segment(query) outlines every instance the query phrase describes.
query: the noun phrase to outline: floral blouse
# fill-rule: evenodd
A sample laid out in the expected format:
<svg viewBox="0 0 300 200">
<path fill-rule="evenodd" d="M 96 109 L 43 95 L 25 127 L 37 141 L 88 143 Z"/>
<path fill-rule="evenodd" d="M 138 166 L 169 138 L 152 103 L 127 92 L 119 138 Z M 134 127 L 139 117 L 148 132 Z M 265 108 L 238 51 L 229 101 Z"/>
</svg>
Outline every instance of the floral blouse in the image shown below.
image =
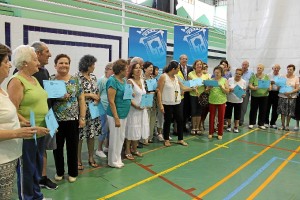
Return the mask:
<svg viewBox="0 0 300 200">
<path fill-rule="evenodd" d="M 81 72 L 79 72 L 74 76 L 76 76 L 80 79 L 82 87 L 83 87 L 83 91 L 84 93 L 88 93 L 99 94 L 99 89 L 97 83 L 97 79 L 95 75 L 94 74 L 90 74 L 90 80 L 89 80 L 86 78 L 84 76 Z M 91 98 L 86 98 L 86 103 L 88 103 L 94 100 Z"/>
<path fill-rule="evenodd" d="M 67 93 L 71 95 L 69 99 L 61 98 L 57 99 L 53 99 L 52 103 L 52 107 L 58 121 L 63 121 L 78 120 L 79 114 L 79 105 L 78 98 L 82 93 L 83 91 L 81 86 L 80 81 L 77 77 L 71 75 L 70 79 L 66 82 L 65 81 L 67 92 Z M 50 77 L 51 80 L 56 80 L 55 74 Z"/>
</svg>

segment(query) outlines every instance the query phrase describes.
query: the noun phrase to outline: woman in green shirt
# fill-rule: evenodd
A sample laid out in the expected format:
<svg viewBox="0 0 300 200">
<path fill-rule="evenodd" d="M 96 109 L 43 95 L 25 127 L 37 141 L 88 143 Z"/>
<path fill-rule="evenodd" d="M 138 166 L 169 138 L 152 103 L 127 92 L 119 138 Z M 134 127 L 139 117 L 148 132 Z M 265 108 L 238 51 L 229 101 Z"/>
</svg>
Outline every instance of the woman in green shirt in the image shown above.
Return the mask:
<svg viewBox="0 0 300 200">
<path fill-rule="evenodd" d="M 225 105 L 227 101 L 227 93 L 229 93 L 229 88 L 228 86 L 227 79 L 222 77 L 223 72 L 223 68 L 220 66 L 218 66 L 214 68 L 214 76 L 213 80 L 219 81 L 218 82 L 219 87 L 207 87 L 210 91 L 209 98 L 209 110 L 210 114 L 209 119 L 209 134 L 208 138 L 211 139 L 214 132 L 214 128 L 216 109 L 218 112 L 218 122 L 219 126 L 218 127 L 218 139 L 222 139 L 225 110 Z"/>
<path fill-rule="evenodd" d="M 250 113 L 249 120 L 250 118 L 249 127 L 251 129 L 252 129 L 256 123 L 257 113 L 258 109 L 259 110 L 258 119 L 258 125 L 260 129 L 266 129 L 264 125 L 265 115 L 266 111 L 269 92 L 272 88 L 271 83 L 268 88 L 259 88 L 258 84 L 259 80 L 270 80 L 268 75 L 267 75 L 263 73 L 264 69 L 264 65 L 260 64 L 258 64 L 257 69 L 257 73 L 252 75 L 250 78 L 249 83 L 249 88 L 251 91 L 251 96 Z"/>
</svg>

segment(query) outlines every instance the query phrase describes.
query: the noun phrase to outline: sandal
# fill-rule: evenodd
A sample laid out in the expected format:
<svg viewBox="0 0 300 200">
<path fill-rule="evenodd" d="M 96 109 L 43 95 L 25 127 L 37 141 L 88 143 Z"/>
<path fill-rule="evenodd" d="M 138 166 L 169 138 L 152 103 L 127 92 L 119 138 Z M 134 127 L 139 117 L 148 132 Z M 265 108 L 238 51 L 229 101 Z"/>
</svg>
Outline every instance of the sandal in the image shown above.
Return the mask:
<svg viewBox="0 0 300 200">
<path fill-rule="evenodd" d="M 171 142 L 170 144 L 169 140 L 165 140 L 167 141 L 164 141 L 164 146 L 169 147 L 171 146 Z"/>
<path fill-rule="evenodd" d="M 181 140 L 182 141 L 177 141 L 177 144 L 179 144 L 183 146 L 188 146 L 188 145 L 185 141 Z"/>
<path fill-rule="evenodd" d="M 78 164 L 78 170 L 83 170 L 84 168 L 84 167 L 80 161 Z"/>
<path fill-rule="evenodd" d="M 132 154 L 138 156 L 139 157 L 143 157 L 142 153 L 138 152 L 140 151 L 134 151 L 136 152 L 132 152 Z"/>
<path fill-rule="evenodd" d="M 125 157 L 129 160 L 134 160 L 134 158 L 132 154 L 125 154 Z"/>
<path fill-rule="evenodd" d="M 190 133 L 192 135 L 196 135 L 197 129 L 192 129 Z"/>
<path fill-rule="evenodd" d="M 90 162 L 92 161 L 90 161 L 88 162 L 91 167 L 96 168 L 99 166 L 95 161 Z"/>
</svg>

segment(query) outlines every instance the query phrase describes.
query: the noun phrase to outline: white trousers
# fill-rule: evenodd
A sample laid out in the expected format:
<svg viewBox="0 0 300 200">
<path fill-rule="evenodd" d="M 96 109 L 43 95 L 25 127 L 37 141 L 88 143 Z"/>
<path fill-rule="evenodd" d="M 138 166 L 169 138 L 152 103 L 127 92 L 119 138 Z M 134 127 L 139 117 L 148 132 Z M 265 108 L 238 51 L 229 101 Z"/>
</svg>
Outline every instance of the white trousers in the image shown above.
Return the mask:
<svg viewBox="0 0 300 200">
<path fill-rule="evenodd" d="M 113 117 L 109 116 L 107 116 L 108 123 L 110 132 L 109 141 L 108 160 L 108 165 L 112 167 L 121 167 L 124 165 L 121 158 L 121 153 L 125 137 L 125 130 L 126 126 L 127 118 L 123 119 L 120 119 L 120 122 L 121 126 L 119 127 L 115 127 L 115 121 Z"/>
</svg>

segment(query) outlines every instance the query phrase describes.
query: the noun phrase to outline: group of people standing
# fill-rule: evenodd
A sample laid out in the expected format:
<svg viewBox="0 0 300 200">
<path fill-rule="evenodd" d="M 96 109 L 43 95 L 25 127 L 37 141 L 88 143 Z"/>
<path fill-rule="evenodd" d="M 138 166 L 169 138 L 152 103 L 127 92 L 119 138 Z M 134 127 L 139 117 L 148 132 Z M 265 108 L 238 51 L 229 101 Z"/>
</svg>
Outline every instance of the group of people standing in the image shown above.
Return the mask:
<svg viewBox="0 0 300 200">
<path fill-rule="evenodd" d="M 145 62 L 140 58 L 136 57 L 128 60 L 120 59 L 106 65 L 104 75 L 99 79 L 93 74 L 97 60 L 93 55 L 84 55 L 79 62 L 78 73 L 70 75 L 71 58 L 66 54 L 58 54 L 54 60 L 55 74 L 50 75 L 44 66 L 48 64 L 48 59 L 52 56 L 46 44 L 42 42 L 35 42 L 31 45 L 21 45 L 12 52 L 7 46 L 0 44 L 0 85 L 9 75 L 11 64 L 8 57 L 12 54 L 12 62 L 16 69 L 15 73 L 9 80 L 6 90 L 0 88 L 0 192 L 0 199 L 7 199 L 11 197 L 14 177 L 16 170 L 18 175 L 18 189 L 19 199 L 44 199 L 40 188 L 56 189 L 58 186 L 47 177 L 47 150 L 53 150 L 56 172 L 54 179 L 59 182 L 65 178 L 64 155 L 64 146 L 66 142 L 68 174 L 67 178 L 69 182 L 76 182 L 78 175 L 78 170 L 84 169 L 81 153 L 83 141 L 86 138 L 88 151 L 88 163 L 90 167 L 99 167 L 94 158 L 94 140 L 98 137 L 98 147 L 95 154 L 102 158 L 107 157 L 109 167 L 121 168 L 125 165 L 122 161 L 122 148 L 126 159 L 134 160 L 135 156 L 142 157 L 142 153 L 137 150 L 138 144 L 148 145 L 154 141 L 154 133 L 157 133 L 158 140 L 163 142 L 166 147 L 171 147 L 170 127 L 173 122 L 173 131 L 178 136 L 177 145 L 188 146 L 183 137 L 186 128 L 185 124 L 190 117 L 192 122 L 191 135 L 202 134 L 205 129 L 204 120 L 209 112 L 209 140 L 213 137 L 214 131 L 218 133 L 217 139 L 222 139 L 224 129 L 222 125 L 227 124 L 227 131 L 239 132 L 238 127 L 243 124 L 248 102 L 251 95 L 250 117 L 249 128 L 254 128 L 258 111 L 258 128 L 265 129 L 269 126 L 276 129 L 277 114 L 281 114 L 282 125 L 279 129 L 288 131 L 291 117 L 297 120 L 295 130 L 299 129 L 299 116 L 300 102 L 298 93 L 299 87 L 299 79 L 295 74 L 295 65 L 287 65 L 287 74 L 283 76 L 279 75 L 280 65 L 274 65 L 272 74 L 268 75 L 264 74 L 264 65 L 258 64 L 256 74 L 249 71 L 249 61 L 244 61 L 241 68 L 236 68 L 234 76 L 230 70 L 230 66 L 226 60 L 222 60 L 218 66 L 214 68 L 212 77 L 208 72 L 208 66 L 200 60 L 195 60 L 192 68 L 187 65 L 188 59 L 186 55 L 181 55 L 179 61 L 171 61 L 164 69 L 164 73 L 158 76 L 158 69 L 150 62 Z M 43 80 L 59 80 L 65 82 L 67 93 L 60 98 L 49 99 L 47 93 L 43 88 Z M 59 128 L 53 137 L 49 135 L 50 130 L 46 126 L 45 117 L 51 108 L 59 124 Z M 196 79 L 217 81 L 218 85 L 213 87 L 202 85 L 193 88 L 185 86 L 184 82 Z M 275 80 L 276 76 L 285 78 L 287 85 L 293 88 L 290 92 L 280 93 L 280 86 L 276 85 Z M 93 118 L 90 111 L 90 104 L 96 105 L 101 104 L 105 112 L 98 117 Z M 142 97 L 147 94 L 153 94 L 153 106 L 145 107 L 141 106 Z M 240 86 L 245 92 L 241 99 L 232 92 L 236 85 Z M 258 88 L 258 80 L 270 80 L 270 88 Z M 124 98 L 129 86 L 132 90 L 132 98 Z M 149 88 L 148 81 L 157 81 L 157 88 Z M 231 120 L 234 109 L 234 127 L 231 129 Z M 272 107 L 271 121 L 269 114 Z"/>
</svg>

